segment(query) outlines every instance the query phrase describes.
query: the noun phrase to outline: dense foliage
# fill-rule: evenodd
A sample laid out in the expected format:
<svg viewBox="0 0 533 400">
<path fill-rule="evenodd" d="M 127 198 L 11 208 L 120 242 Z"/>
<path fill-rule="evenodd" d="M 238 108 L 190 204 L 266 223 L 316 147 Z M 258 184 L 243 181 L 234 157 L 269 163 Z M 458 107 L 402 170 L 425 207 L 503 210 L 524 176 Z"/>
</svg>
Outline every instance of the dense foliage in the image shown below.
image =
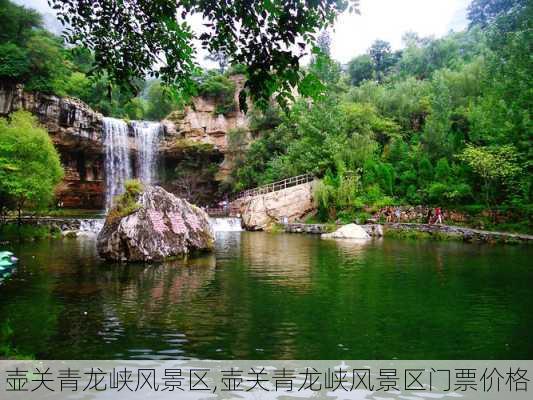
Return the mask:
<svg viewBox="0 0 533 400">
<path fill-rule="evenodd" d="M 199 40 L 202 47 L 218 58 L 225 56 L 234 64 L 245 64 L 250 72 L 247 84 L 250 96 L 257 100 L 267 100 L 275 93 L 280 103 L 292 98 L 292 90 L 297 87 L 304 92 L 309 92 L 309 81 L 299 72 L 299 60 L 314 43 L 316 33 L 334 22 L 338 14 L 348 9 L 355 10 L 359 0 L 341 0 L 293 1 L 277 0 L 244 2 L 240 1 L 194 0 L 177 2 L 168 0 L 133 0 L 118 2 L 107 0 L 82 1 L 50 0 L 49 2 L 57 11 L 60 19 L 68 28 L 66 36 L 69 42 L 76 45 L 83 45 L 94 51 L 97 70 L 108 70 L 114 82 L 128 84 L 149 74 L 159 76 L 166 82 L 187 90 L 193 87 L 193 77 L 196 66 L 194 56 L 196 52 L 194 40 Z M 203 32 L 194 32 L 190 24 L 191 16 L 201 15 L 205 21 Z"/>
<path fill-rule="evenodd" d="M 60 182 L 63 176 L 63 170 L 61 166 L 59 156 L 47 132 L 37 124 L 35 117 L 28 113 L 19 111 L 12 114 L 9 120 L 0 118 L 0 214 L 5 210 L 19 210 L 33 208 L 39 208 L 47 206 L 53 198 L 55 186 Z"/>
<path fill-rule="evenodd" d="M 532 6 L 518 1 L 500 10 L 480 0 L 471 5 L 472 26 L 466 32 L 452 33 L 440 39 L 422 38 L 412 33 L 405 34 L 405 48 L 395 53 L 386 42 L 377 41 L 366 54 L 354 58 L 347 66 L 344 73 L 338 73 L 338 63 L 320 61 L 329 68 L 329 73 L 322 72 L 327 89 L 324 97 L 317 101 L 297 100 L 288 114 L 273 113 L 271 108 L 261 118 L 255 117 L 265 129 L 261 139 L 252 144 L 246 157 L 234 174 L 235 191 L 310 171 L 324 179 L 317 191 L 321 219 L 351 219 L 361 210 L 389 204 L 438 204 L 445 207 L 475 204 L 512 210 L 527 219 L 531 217 L 532 159 L 530 108 L 532 103 L 531 34 Z M 477 11 L 481 6 L 486 15 L 478 21 Z M 318 68 L 315 59 L 308 69 Z M 274 123 L 268 124 L 265 115 Z"/>
</svg>

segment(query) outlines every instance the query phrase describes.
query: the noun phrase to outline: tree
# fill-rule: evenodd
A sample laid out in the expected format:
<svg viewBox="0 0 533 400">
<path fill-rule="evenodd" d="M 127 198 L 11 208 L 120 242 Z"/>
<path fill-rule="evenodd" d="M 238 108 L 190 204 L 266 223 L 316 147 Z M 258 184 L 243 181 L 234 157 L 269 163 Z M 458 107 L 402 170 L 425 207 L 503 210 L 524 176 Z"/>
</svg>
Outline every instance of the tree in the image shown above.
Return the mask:
<svg viewBox="0 0 533 400">
<path fill-rule="evenodd" d="M 21 210 L 27 208 L 40 208 L 49 204 L 53 197 L 55 186 L 61 181 L 63 174 L 59 156 L 46 130 L 38 126 L 36 119 L 30 113 L 19 111 L 10 115 L 10 120 L 0 118 L 0 182 L 2 182 L 0 197 L 16 208 L 20 214 Z"/>
<path fill-rule="evenodd" d="M 522 7 L 526 4 L 528 0 L 473 0 L 468 9 L 468 17 L 471 27 L 477 25 L 484 27 L 493 21 L 499 16 L 509 11 L 514 8 Z"/>
<path fill-rule="evenodd" d="M 20 81 L 26 78 L 30 68 L 30 64 L 27 52 L 22 48 L 13 43 L 8 42 L 0 44 L 0 80 L 15 82 Z"/>
<path fill-rule="evenodd" d="M 32 34 L 32 30 L 42 28 L 42 18 L 39 13 L 34 10 L 21 6 L 15 4 L 8 0 L 0 0 L 0 25 L 3 29 L 0 29 L 0 43 L 10 42 L 18 45 L 23 46 Z"/>
<path fill-rule="evenodd" d="M 490 209 L 495 186 L 499 183 L 506 183 L 503 181 L 510 181 L 521 173 L 522 169 L 518 165 L 517 160 L 518 156 L 514 147 L 509 145 L 489 147 L 477 147 L 472 145 L 468 145 L 458 157 L 458 158 L 463 161 L 482 179 L 486 204 Z"/>
<path fill-rule="evenodd" d="M 317 40 L 317 47 L 315 50 L 315 55 L 310 63 L 309 70 L 311 74 L 317 77 L 324 86 L 322 90 L 317 90 L 322 93 L 326 89 L 338 89 L 335 85 L 339 82 L 341 75 L 341 68 L 338 62 L 331 58 L 331 37 L 327 31 L 322 31 Z"/>
<path fill-rule="evenodd" d="M 364 81 L 372 79 L 374 72 L 374 66 L 372 58 L 368 55 L 365 54 L 357 57 L 351 60 L 348 64 L 348 73 L 350 77 L 350 83 L 355 86 L 357 86 Z"/>
<path fill-rule="evenodd" d="M 132 0 L 120 2 L 109 0 L 82 1 L 58 0 L 49 0 L 62 22 L 69 27 L 66 36 L 69 42 L 75 44 L 82 43 L 95 52 L 96 67 L 100 70 L 107 70 L 114 81 L 125 83 L 153 72 L 156 76 L 160 75 L 164 82 L 173 84 L 185 89 L 192 89 L 191 77 L 196 67 L 194 59 L 194 40 L 199 39 L 202 47 L 210 53 L 221 51 L 231 57 L 232 64 L 245 64 L 249 70 L 248 92 L 253 98 L 267 101 L 274 93 L 282 103 L 292 98 L 291 90 L 305 80 L 299 69 L 299 59 L 313 43 L 317 32 L 333 23 L 339 13 L 347 9 L 357 12 L 358 0 L 321 0 L 312 2 L 301 0 L 288 2 L 283 0 L 259 1 L 250 2 L 209 0 L 204 1 L 192 0 L 178 2 L 167 0 Z M 196 14 L 202 15 L 207 22 L 203 33 L 195 35 L 187 19 Z M 155 72 L 155 67 L 162 64 Z"/>
<path fill-rule="evenodd" d="M 376 40 L 369 49 L 368 54 L 372 58 L 378 81 L 382 82 L 385 76 L 388 72 L 391 67 L 397 62 L 396 55 L 392 52 L 391 48 L 390 43 L 382 40 Z"/>
</svg>

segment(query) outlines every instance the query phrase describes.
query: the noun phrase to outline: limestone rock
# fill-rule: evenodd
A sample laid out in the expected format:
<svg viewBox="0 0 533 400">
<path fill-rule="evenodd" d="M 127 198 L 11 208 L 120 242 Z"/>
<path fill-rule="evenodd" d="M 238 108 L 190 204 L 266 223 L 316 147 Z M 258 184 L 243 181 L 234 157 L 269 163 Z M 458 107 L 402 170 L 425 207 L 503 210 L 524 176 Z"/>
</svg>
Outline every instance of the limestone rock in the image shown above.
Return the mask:
<svg viewBox="0 0 533 400">
<path fill-rule="evenodd" d="M 108 260 L 121 261 L 159 261 L 169 257 L 183 255 L 195 250 L 211 250 L 214 243 L 214 233 L 209 223 L 207 214 L 199 208 L 179 198 L 159 187 L 150 187 L 145 188 L 138 200 L 139 207 L 136 211 L 129 215 L 115 219 L 108 216 L 105 224 L 97 239 L 97 249 L 100 256 Z"/>
<path fill-rule="evenodd" d="M 251 197 L 245 198 L 239 201 L 240 209 L 243 225 L 248 230 L 263 230 L 273 223 L 293 223 L 317 208 L 313 196 L 315 181 L 291 187 L 281 190 Z"/>
<path fill-rule="evenodd" d="M 349 224 L 342 227 L 336 231 L 332 233 L 326 234 L 322 234 L 320 238 L 329 239 L 369 239 L 370 237 L 368 233 L 360 226 L 356 224 Z"/>
</svg>

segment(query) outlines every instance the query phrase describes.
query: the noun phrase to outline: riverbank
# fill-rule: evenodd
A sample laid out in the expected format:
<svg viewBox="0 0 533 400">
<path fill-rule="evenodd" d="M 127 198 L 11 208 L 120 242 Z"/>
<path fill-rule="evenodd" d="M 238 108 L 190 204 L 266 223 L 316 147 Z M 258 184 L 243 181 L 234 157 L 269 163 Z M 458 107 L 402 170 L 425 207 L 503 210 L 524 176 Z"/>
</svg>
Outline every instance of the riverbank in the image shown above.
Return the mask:
<svg viewBox="0 0 533 400">
<path fill-rule="evenodd" d="M 436 225 L 409 223 L 392 223 L 388 224 L 372 224 L 360 225 L 371 237 L 390 237 L 412 239 L 455 240 L 467 242 L 504 243 L 508 244 L 533 243 L 533 236 L 529 235 L 492 231 L 488 231 L 449 225 Z M 331 224 L 312 224 L 294 223 L 283 226 L 285 233 L 296 233 L 319 234 L 328 233 L 333 230 Z"/>
</svg>

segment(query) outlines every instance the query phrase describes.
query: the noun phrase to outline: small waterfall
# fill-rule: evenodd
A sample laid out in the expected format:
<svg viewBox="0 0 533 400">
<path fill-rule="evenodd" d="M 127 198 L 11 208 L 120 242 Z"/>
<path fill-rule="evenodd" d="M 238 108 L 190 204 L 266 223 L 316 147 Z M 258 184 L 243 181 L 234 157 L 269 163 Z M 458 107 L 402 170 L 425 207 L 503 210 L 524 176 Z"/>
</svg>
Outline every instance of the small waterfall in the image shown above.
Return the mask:
<svg viewBox="0 0 533 400">
<path fill-rule="evenodd" d="M 92 234 L 96 235 L 100 232 L 103 227 L 105 220 L 103 219 L 82 219 L 84 220 L 80 220 L 80 225 L 79 232 L 81 233 L 88 234 Z"/>
<path fill-rule="evenodd" d="M 228 217 L 230 218 L 209 218 L 210 223 L 212 227 L 215 232 L 233 232 L 242 231 L 241 220 L 240 218 L 234 218 Z"/>
<path fill-rule="evenodd" d="M 113 118 L 105 117 L 103 121 L 105 157 L 106 193 L 106 209 L 110 208 L 114 197 L 122 193 L 125 181 L 131 179 L 132 175 L 128 142 L 128 126 L 125 121 Z"/>
<path fill-rule="evenodd" d="M 149 184 L 153 183 L 155 179 L 155 173 L 157 169 L 157 148 L 159 135 L 161 131 L 161 126 L 158 122 L 138 121 L 131 121 L 138 150 L 138 178 L 143 182 Z"/>
</svg>

